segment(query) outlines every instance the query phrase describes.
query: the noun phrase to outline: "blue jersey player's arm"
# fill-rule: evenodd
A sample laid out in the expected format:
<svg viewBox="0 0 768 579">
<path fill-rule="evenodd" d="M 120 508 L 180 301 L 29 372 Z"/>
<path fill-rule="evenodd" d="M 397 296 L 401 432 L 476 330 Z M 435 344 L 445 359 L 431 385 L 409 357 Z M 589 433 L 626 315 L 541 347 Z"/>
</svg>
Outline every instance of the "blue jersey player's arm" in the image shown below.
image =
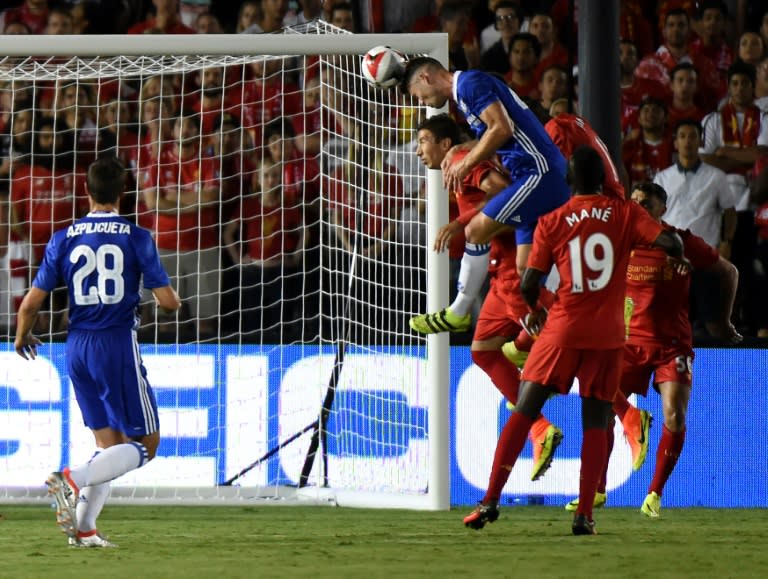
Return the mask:
<svg viewBox="0 0 768 579">
<path fill-rule="evenodd" d="M 491 158 L 496 152 L 501 147 L 511 139 L 514 133 L 515 125 L 508 112 L 500 100 L 490 90 L 481 99 L 475 94 L 475 100 L 482 108 L 478 116 L 486 127 L 485 131 L 467 154 L 461 162 L 450 164 L 450 156 L 446 156 L 442 166 L 445 187 L 450 191 L 460 191 L 464 177 L 480 162 Z M 480 86 L 472 89 L 473 91 L 479 91 L 484 88 Z"/>
<path fill-rule="evenodd" d="M 170 280 L 161 263 L 157 249 L 149 233 L 145 230 L 136 228 L 133 232 L 135 246 L 137 257 L 143 276 L 144 287 L 151 290 L 158 307 L 168 311 L 177 311 L 181 306 L 181 302 L 177 294 L 170 284 Z"/>
<path fill-rule="evenodd" d="M 17 328 L 15 342 L 15 349 L 18 354 L 26 359 L 34 359 L 36 355 L 36 346 L 42 343 L 37 337 L 33 336 L 31 332 L 40 309 L 51 291 L 57 286 L 60 276 L 57 268 L 58 252 L 60 241 L 60 236 L 54 235 L 47 245 L 42 263 L 34 281 L 33 286 L 25 296 L 19 308 L 17 315 Z"/>
</svg>

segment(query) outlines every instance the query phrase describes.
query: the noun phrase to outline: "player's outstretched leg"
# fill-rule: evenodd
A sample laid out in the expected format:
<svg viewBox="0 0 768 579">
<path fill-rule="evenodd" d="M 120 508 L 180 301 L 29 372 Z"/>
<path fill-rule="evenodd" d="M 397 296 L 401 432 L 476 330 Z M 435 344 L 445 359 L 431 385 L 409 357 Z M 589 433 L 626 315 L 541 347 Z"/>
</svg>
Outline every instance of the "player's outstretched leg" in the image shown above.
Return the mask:
<svg viewBox="0 0 768 579">
<path fill-rule="evenodd" d="M 445 332 L 465 332 L 469 330 L 471 325 L 471 314 L 460 316 L 456 314 L 449 308 L 445 308 L 437 312 L 418 315 L 409 319 L 409 326 L 415 331 L 426 334 L 431 334 Z"/>
<path fill-rule="evenodd" d="M 531 427 L 530 436 L 533 447 L 533 459 L 534 465 L 532 470 L 531 479 L 533 481 L 539 480 L 546 472 L 550 467 L 556 450 L 560 444 L 563 438 L 562 430 L 552 424 L 541 414 Z"/>
<path fill-rule="evenodd" d="M 51 473 L 46 480 L 46 485 L 48 489 L 48 494 L 54 498 L 56 503 L 56 522 L 60 529 L 71 539 L 76 539 L 77 527 L 76 507 L 78 498 L 79 490 L 69 476 L 69 468 L 64 470 Z"/>
<path fill-rule="evenodd" d="M 444 332 L 465 332 L 471 327 L 471 316 L 470 311 L 481 289 L 487 275 L 490 248 L 490 244 L 476 244 L 467 242 L 461 263 L 458 282 L 458 294 L 450 306 L 438 312 L 420 315 L 411 318 L 408 323 L 412 329 L 418 332 L 428 334 Z"/>
</svg>

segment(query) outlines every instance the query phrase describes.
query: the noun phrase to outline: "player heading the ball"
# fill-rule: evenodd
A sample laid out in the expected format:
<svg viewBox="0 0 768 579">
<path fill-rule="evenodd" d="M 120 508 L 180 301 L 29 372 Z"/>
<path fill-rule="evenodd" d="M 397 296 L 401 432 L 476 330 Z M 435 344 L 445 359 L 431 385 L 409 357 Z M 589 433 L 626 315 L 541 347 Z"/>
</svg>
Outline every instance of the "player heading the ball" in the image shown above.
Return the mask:
<svg viewBox="0 0 768 579">
<path fill-rule="evenodd" d="M 514 226 L 517 245 L 516 265 L 520 273 L 525 269 L 538 218 L 565 203 L 571 195 L 565 180 L 566 161 L 531 110 L 500 78 L 475 70 L 450 72 L 438 61 L 429 57 L 418 57 L 407 62 L 400 88 L 424 105 L 439 108 L 452 98 L 463 113 L 476 137 L 475 141 L 457 145 L 451 149 L 442 164 L 444 183 L 448 190 L 461 192 L 463 179 L 477 164 L 496 155 L 511 178 L 510 184 L 486 204 L 465 228 L 466 244 L 459 275 L 458 294 L 453 303 L 441 312 L 413 317 L 409 323 L 414 330 L 424 333 L 435 333 L 427 318 L 437 316 L 445 322 L 439 331 L 465 331 L 471 324 L 470 309 L 479 292 L 487 271 L 491 238 L 504 226 Z M 459 163 L 452 163 L 452 157 L 458 150 L 469 150 Z"/>
</svg>

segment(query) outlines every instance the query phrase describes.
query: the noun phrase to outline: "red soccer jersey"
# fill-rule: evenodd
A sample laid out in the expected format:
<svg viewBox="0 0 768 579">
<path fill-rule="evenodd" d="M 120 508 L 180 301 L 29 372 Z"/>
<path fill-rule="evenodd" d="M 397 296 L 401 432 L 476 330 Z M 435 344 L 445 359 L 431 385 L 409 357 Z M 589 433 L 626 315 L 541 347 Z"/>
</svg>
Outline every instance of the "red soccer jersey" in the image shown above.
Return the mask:
<svg viewBox="0 0 768 579">
<path fill-rule="evenodd" d="M 605 178 L 603 186 L 603 193 L 607 196 L 625 200 L 626 195 L 617 170 L 604 143 L 586 120 L 573 114 L 564 113 L 548 121 L 544 128 L 550 137 L 566 159 L 570 158 L 577 147 L 585 145 L 589 146 L 597 151 L 602 159 L 605 172 Z"/>
<path fill-rule="evenodd" d="M 642 137 L 626 140 L 623 145 L 622 152 L 623 160 L 630 179 L 630 183 L 633 184 L 644 181 L 652 181 L 656 174 L 670 166 L 673 161 L 674 146 L 671 136 L 666 136 L 657 143 L 646 142 Z"/>
<path fill-rule="evenodd" d="M 633 301 L 633 312 L 630 324 L 628 342 L 637 345 L 681 345 L 688 348 L 692 347 L 692 338 L 688 312 L 688 299 L 690 283 L 690 274 L 680 274 L 668 262 L 665 252 L 657 248 L 643 247 L 632 250 L 627 271 L 627 297 Z M 684 253 L 695 269 L 711 267 L 719 258 L 718 252 L 699 237 L 686 230 L 681 230 L 664 223 L 665 230 L 677 232 L 682 238 L 684 243 Z"/>
<path fill-rule="evenodd" d="M 575 195 L 564 205 L 541 218 L 535 230 L 533 247 L 528 262 L 528 266 L 547 273 L 555 264 L 561 276 L 556 299 L 539 339 L 562 347 L 599 350 L 621 348 L 624 343 L 625 331 L 623 317 L 623 305 L 626 288 L 626 272 L 630 251 L 634 246 L 650 246 L 663 230 L 661 224 L 652 219 L 641 206 L 598 195 Z"/>
<path fill-rule="evenodd" d="M 158 211 L 156 221 L 156 241 L 158 248 L 167 250 L 186 251 L 211 248 L 217 246 L 219 239 L 218 225 L 219 217 L 219 202 L 191 208 L 170 213 Z M 176 188 L 183 190 L 196 189 L 198 193 L 204 188 L 220 188 L 217 162 L 211 158 L 200 158 L 197 153 L 183 161 L 169 148 L 162 153 L 156 184 L 150 175 L 149 187 L 157 185 L 161 188 Z"/>
<path fill-rule="evenodd" d="M 302 222 L 300 210 L 296 208 L 290 209 L 282 208 L 279 204 L 275 206 L 265 206 L 259 201 L 260 196 L 250 195 L 243 202 L 235 218 L 242 219 L 244 227 L 243 240 L 247 245 L 248 249 L 247 253 L 252 259 L 266 261 L 296 251 L 300 237 L 300 231 Z"/>
<path fill-rule="evenodd" d="M 84 183 L 85 179 L 83 174 L 60 171 L 53 171 L 40 165 L 20 165 L 16 170 L 10 183 L 10 200 L 19 221 L 33 247 L 35 262 L 40 263 L 47 243 L 54 232 L 70 224 L 76 219 L 87 212 L 88 204 Z"/>
</svg>

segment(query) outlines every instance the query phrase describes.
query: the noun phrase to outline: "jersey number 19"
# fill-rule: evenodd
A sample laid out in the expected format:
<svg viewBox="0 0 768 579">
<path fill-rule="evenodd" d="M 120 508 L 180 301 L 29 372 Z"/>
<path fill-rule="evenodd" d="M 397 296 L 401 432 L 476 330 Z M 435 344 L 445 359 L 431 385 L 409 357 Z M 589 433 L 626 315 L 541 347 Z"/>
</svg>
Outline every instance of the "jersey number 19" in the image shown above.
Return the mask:
<svg viewBox="0 0 768 579">
<path fill-rule="evenodd" d="M 598 277 L 587 277 L 586 282 L 586 288 L 590 291 L 598 291 L 604 288 L 610 281 L 614 265 L 614 253 L 611 241 L 604 233 L 594 233 L 588 237 L 583 244 L 580 235 L 569 241 L 570 263 L 572 284 L 571 293 L 581 293 L 585 291 L 585 267 L 589 272 L 596 273 Z"/>
</svg>

